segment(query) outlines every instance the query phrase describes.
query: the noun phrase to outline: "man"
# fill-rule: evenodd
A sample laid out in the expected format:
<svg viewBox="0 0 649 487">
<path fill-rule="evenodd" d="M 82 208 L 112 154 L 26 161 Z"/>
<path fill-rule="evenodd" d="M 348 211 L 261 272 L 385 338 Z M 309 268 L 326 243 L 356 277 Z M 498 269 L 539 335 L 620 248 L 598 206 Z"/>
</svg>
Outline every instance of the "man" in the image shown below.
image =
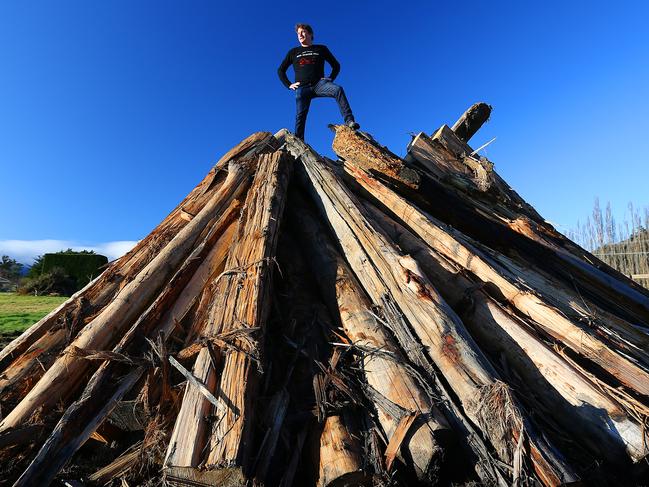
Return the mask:
<svg viewBox="0 0 649 487">
<path fill-rule="evenodd" d="M 300 46 L 290 50 L 278 69 L 278 74 L 283 84 L 288 88 L 296 92 L 296 119 L 295 134 L 303 141 L 307 116 L 312 98 L 320 97 L 332 97 L 336 99 L 342 116 L 346 125 L 355 130 L 361 127 L 355 121 L 343 88 L 333 83 L 340 70 L 340 65 L 325 45 L 313 45 L 313 28 L 307 24 L 297 24 L 295 28 Z M 295 73 L 295 82 L 291 83 L 286 74 L 287 69 L 292 63 Z M 324 76 L 324 64 L 325 60 L 331 66 L 332 70 L 329 77 Z"/>
</svg>

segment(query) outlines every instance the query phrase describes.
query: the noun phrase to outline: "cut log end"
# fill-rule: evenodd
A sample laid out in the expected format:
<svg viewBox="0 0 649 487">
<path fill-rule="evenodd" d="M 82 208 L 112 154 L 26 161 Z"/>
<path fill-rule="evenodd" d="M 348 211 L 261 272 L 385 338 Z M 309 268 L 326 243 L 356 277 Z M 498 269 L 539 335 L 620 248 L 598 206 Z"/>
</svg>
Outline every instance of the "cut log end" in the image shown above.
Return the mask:
<svg viewBox="0 0 649 487">
<path fill-rule="evenodd" d="M 492 107 L 484 102 L 478 102 L 471 106 L 458 120 L 452 127 L 452 129 L 463 142 L 468 142 L 489 118 L 492 111 Z"/>
</svg>

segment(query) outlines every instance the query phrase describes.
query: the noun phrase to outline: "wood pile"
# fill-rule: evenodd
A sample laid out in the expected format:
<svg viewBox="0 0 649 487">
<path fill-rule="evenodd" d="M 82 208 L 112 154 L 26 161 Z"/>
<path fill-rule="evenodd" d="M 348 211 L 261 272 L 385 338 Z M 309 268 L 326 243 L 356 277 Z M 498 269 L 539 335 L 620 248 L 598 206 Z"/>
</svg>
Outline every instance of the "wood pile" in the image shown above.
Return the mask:
<svg viewBox="0 0 649 487">
<path fill-rule="evenodd" d="M 29 486 L 62 485 L 280 486 L 427 485 L 634 485 L 647 481 L 649 438 L 649 292 L 561 235 L 498 176 L 491 162 L 478 156 L 466 143 L 490 115 L 491 107 L 483 103 L 472 106 L 453 127 L 416 135 L 401 159 L 367 134 L 332 125 L 337 162 L 323 157 L 288 131 L 253 134 L 227 153 L 174 211 L 128 254 L 109 265 L 103 274 L 0 351 L 0 485 Z"/>
</svg>

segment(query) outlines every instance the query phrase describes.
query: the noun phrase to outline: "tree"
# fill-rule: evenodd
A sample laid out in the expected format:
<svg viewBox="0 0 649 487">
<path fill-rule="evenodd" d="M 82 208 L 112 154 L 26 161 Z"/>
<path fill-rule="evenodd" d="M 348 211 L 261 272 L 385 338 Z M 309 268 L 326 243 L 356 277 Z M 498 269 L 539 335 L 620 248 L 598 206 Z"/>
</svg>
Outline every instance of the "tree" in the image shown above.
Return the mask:
<svg viewBox="0 0 649 487">
<path fill-rule="evenodd" d="M 6 255 L 3 255 L 0 260 L 0 276 L 12 281 L 16 281 L 20 278 L 23 265 L 15 260 Z"/>
<path fill-rule="evenodd" d="M 31 278 L 35 278 L 39 276 L 42 272 L 43 266 L 43 255 L 37 255 L 39 256 L 35 257 L 32 265 L 30 268 L 28 274 L 27 272 L 27 277 Z"/>
</svg>

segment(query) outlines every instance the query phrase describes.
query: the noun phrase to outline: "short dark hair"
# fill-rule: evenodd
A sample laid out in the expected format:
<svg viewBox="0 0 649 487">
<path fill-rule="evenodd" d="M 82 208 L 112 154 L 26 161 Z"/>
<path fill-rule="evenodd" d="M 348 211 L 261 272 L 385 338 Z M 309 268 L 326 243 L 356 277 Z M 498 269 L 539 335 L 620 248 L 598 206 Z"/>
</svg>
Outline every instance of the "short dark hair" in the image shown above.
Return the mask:
<svg viewBox="0 0 649 487">
<path fill-rule="evenodd" d="M 299 23 L 295 25 L 295 32 L 296 32 L 301 28 L 309 32 L 312 37 L 314 36 L 313 28 L 308 24 L 303 23 Z"/>
</svg>

